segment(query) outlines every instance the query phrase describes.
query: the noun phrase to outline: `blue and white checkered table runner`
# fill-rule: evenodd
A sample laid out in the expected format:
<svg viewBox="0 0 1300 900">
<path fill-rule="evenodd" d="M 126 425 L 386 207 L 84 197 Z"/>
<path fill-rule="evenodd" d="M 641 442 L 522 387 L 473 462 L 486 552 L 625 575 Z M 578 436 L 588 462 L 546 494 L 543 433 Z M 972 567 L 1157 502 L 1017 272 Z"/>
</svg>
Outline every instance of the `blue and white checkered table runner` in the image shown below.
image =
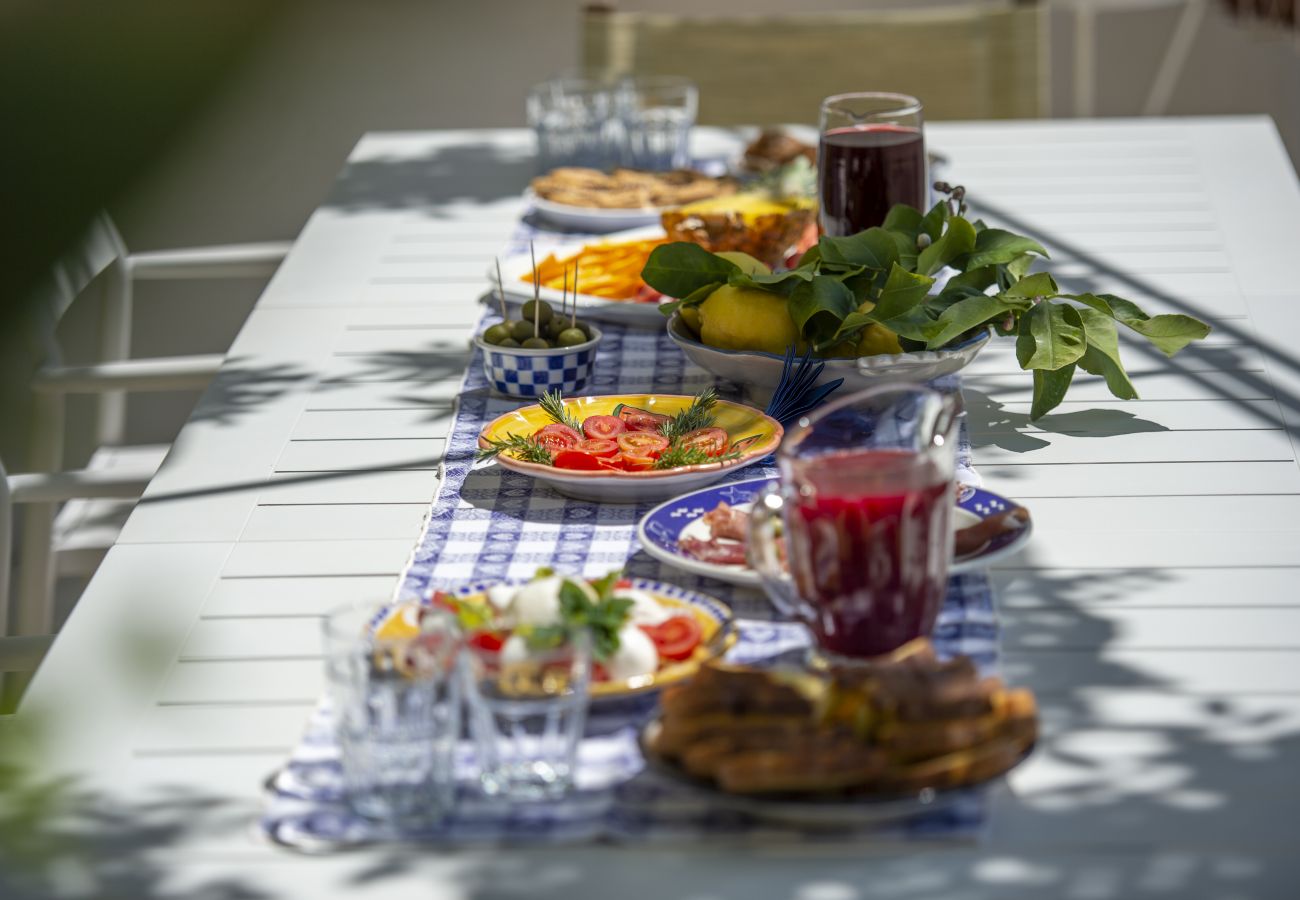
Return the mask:
<svg viewBox="0 0 1300 900">
<path fill-rule="evenodd" d="M 638 548 L 635 524 L 654 504 L 601 504 L 562 497 L 527 476 L 474 460 L 477 435 L 485 423 L 525 403 L 490 394 L 477 349 L 467 370 L 449 438 L 441 486 L 397 591 L 400 599 L 427 597 L 433 589 L 474 581 L 530 577 L 541 565 L 594 578 L 619 567 L 631 575 L 668 581 L 717 597 L 731 605 L 739 620 L 739 640 L 729 655 L 734 661 L 759 663 L 808 646 L 808 635 L 801 625 L 775 620 L 775 612 L 761 592 L 727 585 L 669 568 Z M 612 727 L 598 715 L 580 750 L 579 788 L 563 801 L 537 805 L 506 805 L 480 797 L 473 785 L 474 765 L 470 746 L 464 745 L 457 766 L 464 779 L 455 815 L 435 830 L 395 832 L 351 813 L 342 792 L 339 758 L 326 704 L 320 705 L 286 767 L 268 782 L 268 801 L 259 827 L 273 841 L 305 850 L 380 840 L 413 840 L 455 845 L 491 843 L 567 843 L 589 841 L 734 840 L 841 841 L 855 833 L 851 828 L 776 827 L 730 809 L 718 809 L 706 795 L 645 771 L 632 726 Z M 649 331 L 602 323 L 605 335 L 588 393 L 655 392 L 693 394 L 715 379 L 690 364 L 662 330 Z M 988 576 L 977 573 L 953 576 L 933 639 L 941 654 L 970 654 L 987 672 L 996 666 L 998 628 Z M 935 837 L 961 840 L 976 837 L 985 821 L 985 791 L 962 791 L 939 809 L 870 829 L 872 840 Z M 525 251 L 534 239 L 539 255 L 556 242 L 573 238 L 535 229 L 524 220 L 509 251 Z M 959 479 L 977 484 L 964 424 L 958 449 Z M 760 464 L 729 475 L 724 481 L 776 475 L 772 464 Z M 951 376 L 935 386 L 956 390 L 959 381 Z M 736 397 L 737 386 L 723 384 L 719 391 Z M 480 329 L 496 319 L 489 311 Z"/>
</svg>

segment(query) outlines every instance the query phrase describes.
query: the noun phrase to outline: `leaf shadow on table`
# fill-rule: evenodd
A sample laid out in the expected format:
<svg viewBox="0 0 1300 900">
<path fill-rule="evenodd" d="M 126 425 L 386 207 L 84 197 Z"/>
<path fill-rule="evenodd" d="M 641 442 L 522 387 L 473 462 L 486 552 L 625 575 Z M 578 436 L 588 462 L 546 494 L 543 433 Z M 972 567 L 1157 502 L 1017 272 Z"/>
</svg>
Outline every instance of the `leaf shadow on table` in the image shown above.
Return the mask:
<svg viewBox="0 0 1300 900">
<path fill-rule="evenodd" d="M 202 400 L 191 413 L 191 421 L 230 424 L 259 405 L 272 401 L 294 386 L 312 377 L 310 372 L 292 365 L 280 364 L 261 366 L 252 365 L 235 355 L 229 358 L 209 386 Z"/>
<path fill-rule="evenodd" d="M 386 209 L 414 210 L 435 218 L 439 217 L 438 207 L 455 202 L 479 203 L 518 198 L 536 172 L 536 162 L 531 150 L 507 149 L 488 141 L 435 148 L 418 157 L 395 156 L 381 157 L 348 163 L 324 203 L 324 208 L 344 212 L 361 212 Z"/>
<path fill-rule="evenodd" d="M 1050 413 L 1034 423 L 1026 412 L 1008 410 L 1005 404 L 964 383 L 962 394 L 967 415 L 966 424 L 976 455 L 980 448 L 994 446 L 1011 453 L 1026 453 L 1049 446 L 1051 442 L 1037 434 L 1056 434 L 1095 438 L 1129 434 L 1169 431 L 1166 426 L 1141 418 L 1132 411 L 1109 408 L 1092 408 L 1074 411 Z"/>
</svg>

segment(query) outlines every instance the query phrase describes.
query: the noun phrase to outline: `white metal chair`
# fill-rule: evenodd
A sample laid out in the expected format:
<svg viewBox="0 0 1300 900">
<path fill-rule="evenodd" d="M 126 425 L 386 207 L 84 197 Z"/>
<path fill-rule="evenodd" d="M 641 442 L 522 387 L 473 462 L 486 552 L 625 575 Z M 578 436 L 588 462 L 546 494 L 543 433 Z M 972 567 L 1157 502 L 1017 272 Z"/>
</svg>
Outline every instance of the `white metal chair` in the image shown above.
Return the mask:
<svg viewBox="0 0 1300 900">
<path fill-rule="evenodd" d="M 222 354 L 131 360 L 132 284 L 136 280 L 270 277 L 289 249 L 289 243 L 244 244 L 130 254 L 107 214 L 98 215 L 83 239 L 60 260 L 36 300 L 44 317 L 40 329 L 45 361 L 35 375 L 27 473 L 8 475 L 0 468 L 0 632 L 31 638 L 51 633 L 54 625 L 53 589 L 60 557 L 72 559 L 72 571 L 88 575 L 111 544 L 121 521 L 147 485 L 168 450 L 167 446 L 123 447 L 127 392 L 203 389 L 223 362 Z M 55 333 L 57 324 L 74 302 L 98 279 L 103 279 L 104 299 L 99 359 L 93 365 L 65 366 Z M 98 395 L 97 439 L 100 446 L 84 469 L 64 472 L 65 399 L 68 394 Z M 9 584 L 14 505 L 24 505 L 16 582 L 11 592 Z M 27 641 L 21 655 L 29 661 L 35 645 Z"/>
</svg>

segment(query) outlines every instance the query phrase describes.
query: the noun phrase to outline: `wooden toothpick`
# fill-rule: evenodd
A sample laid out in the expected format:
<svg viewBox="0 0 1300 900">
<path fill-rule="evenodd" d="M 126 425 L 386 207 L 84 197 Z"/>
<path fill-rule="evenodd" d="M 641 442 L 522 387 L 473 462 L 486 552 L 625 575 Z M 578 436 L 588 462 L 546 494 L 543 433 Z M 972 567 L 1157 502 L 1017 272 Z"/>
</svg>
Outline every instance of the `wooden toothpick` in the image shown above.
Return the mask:
<svg viewBox="0 0 1300 900">
<path fill-rule="evenodd" d="M 498 294 L 502 317 L 503 321 L 508 320 L 504 290 L 499 257 L 496 260 L 496 270 L 498 286 Z"/>
</svg>

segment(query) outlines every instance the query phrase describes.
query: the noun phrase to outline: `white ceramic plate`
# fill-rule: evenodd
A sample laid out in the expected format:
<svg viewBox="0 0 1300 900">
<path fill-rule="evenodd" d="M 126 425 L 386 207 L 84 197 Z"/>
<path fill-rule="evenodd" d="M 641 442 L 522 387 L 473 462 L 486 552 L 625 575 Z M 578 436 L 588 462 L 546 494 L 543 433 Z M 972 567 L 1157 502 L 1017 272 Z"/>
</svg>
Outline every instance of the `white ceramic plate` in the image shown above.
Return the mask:
<svg viewBox="0 0 1300 900">
<path fill-rule="evenodd" d="M 708 540 L 712 533 L 701 517 L 722 502 L 746 511 L 771 479 L 752 479 L 703 489 L 677 497 L 654 508 L 643 517 L 638 525 L 638 539 L 646 552 L 669 565 L 687 572 L 746 587 L 761 586 L 758 574 L 746 565 L 732 565 L 704 562 L 688 555 L 680 547 L 680 540 L 686 536 Z M 999 535 L 974 552 L 953 560 L 948 571 L 955 574 L 986 568 L 993 563 L 1020 551 L 1031 537 L 1032 525 L 1028 523 L 1024 528 Z M 960 485 L 953 523 L 955 528 L 967 527 L 1019 505 L 992 492 L 968 485 Z"/>
<path fill-rule="evenodd" d="M 840 377 L 845 379 L 841 394 L 880 384 L 899 382 L 922 382 L 956 372 L 968 365 L 989 342 L 992 332 L 986 331 L 942 350 L 877 355 L 852 359 L 829 359 L 816 384 L 822 384 Z M 674 314 L 667 324 L 668 334 L 692 362 L 721 378 L 743 384 L 751 401 L 764 405 L 780 381 L 784 365 L 784 357 L 760 351 L 734 351 L 707 346 L 689 334 L 679 314 Z"/>
<path fill-rule="evenodd" d="M 662 328 L 665 320 L 658 307 L 660 301 L 642 302 L 627 300 L 614 300 L 582 294 L 577 294 L 576 305 L 581 317 L 643 327 Z M 656 225 L 611 234 L 604 237 L 575 239 L 537 250 L 538 262 L 551 254 L 562 260 L 576 256 L 584 246 L 600 243 L 616 243 L 662 237 L 666 234 L 660 226 Z M 501 263 L 501 273 L 505 295 L 508 302 L 521 305 L 534 298 L 531 282 L 522 280 L 532 271 L 532 260 L 527 251 L 504 258 Z M 542 286 L 539 296 L 558 309 L 561 303 L 563 291 Z M 489 280 L 495 284 L 496 272 L 493 266 L 489 272 Z"/>
<path fill-rule="evenodd" d="M 658 224 L 663 209 L 655 207 L 633 209 L 586 207 L 560 203 L 544 199 L 529 190 L 525 194 L 525 198 L 537 212 L 540 218 L 560 228 L 596 234 L 601 234 Z"/>
</svg>

